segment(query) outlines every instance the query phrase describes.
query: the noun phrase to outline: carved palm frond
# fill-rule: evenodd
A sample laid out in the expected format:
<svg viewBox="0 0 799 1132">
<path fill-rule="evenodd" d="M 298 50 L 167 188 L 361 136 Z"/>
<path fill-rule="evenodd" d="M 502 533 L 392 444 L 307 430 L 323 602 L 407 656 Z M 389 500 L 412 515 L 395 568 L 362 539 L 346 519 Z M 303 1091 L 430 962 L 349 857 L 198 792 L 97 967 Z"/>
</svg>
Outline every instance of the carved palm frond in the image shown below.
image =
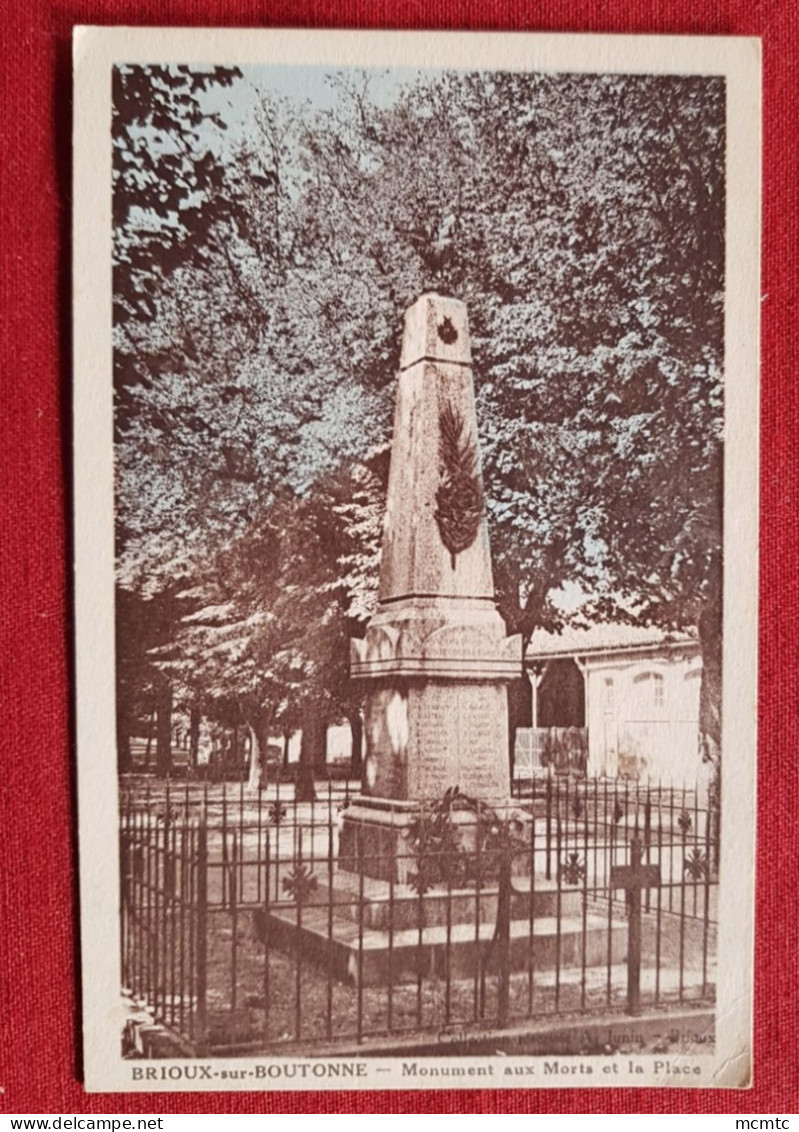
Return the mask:
<svg viewBox="0 0 799 1132">
<path fill-rule="evenodd" d="M 476 473 L 476 449 L 462 416 L 448 403 L 439 415 L 441 482 L 436 494 L 437 509 L 435 515 L 442 541 L 450 552 L 453 569 L 457 554 L 469 547 L 476 540 L 483 510 L 482 492 Z"/>
</svg>

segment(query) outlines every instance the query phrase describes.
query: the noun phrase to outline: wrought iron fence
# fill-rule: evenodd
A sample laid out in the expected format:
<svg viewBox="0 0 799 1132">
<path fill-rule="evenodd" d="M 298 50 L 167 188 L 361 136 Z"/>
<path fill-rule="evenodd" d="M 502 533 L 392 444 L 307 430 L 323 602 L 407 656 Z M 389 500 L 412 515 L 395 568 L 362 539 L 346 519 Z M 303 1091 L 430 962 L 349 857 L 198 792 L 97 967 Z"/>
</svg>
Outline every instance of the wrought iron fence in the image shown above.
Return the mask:
<svg viewBox="0 0 799 1132">
<path fill-rule="evenodd" d="M 360 1043 L 365 1048 L 432 1032 L 457 1034 L 578 1012 L 587 1014 L 688 1002 L 711 1002 L 714 994 L 717 892 L 717 823 L 697 791 L 608 781 L 572 781 L 552 776 L 530 784 L 524 796 L 496 808 L 452 791 L 408 817 L 393 813 L 380 851 L 354 826 L 340 855 L 341 828 L 352 815 L 350 787 L 326 783 L 324 797 L 312 804 L 297 801 L 290 786 L 250 797 L 241 789 L 191 785 L 124 792 L 121 804 L 122 973 L 125 990 L 186 1054 L 267 1052 L 325 1053 Z"/>
</svg>

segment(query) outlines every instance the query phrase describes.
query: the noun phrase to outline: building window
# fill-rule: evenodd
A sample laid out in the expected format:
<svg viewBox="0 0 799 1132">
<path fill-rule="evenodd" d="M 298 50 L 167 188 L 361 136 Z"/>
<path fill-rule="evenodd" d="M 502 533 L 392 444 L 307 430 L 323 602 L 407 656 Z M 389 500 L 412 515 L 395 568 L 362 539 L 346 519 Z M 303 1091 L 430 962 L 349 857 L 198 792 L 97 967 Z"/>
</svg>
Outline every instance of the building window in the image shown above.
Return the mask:
<svg viewBox="0 0 799 1132">
<path fill-rule="evenodd" d="M 606 711 L 611 711 L 615 705 L 615 687 L 613 677 L 606 677 L 604 683 L 604 691 L 605 707 Z"/>
<path fill-rule="evenodd" d="M 663 675 L 659 673 L 647 672 L 634 677 L 634 684 L 642 687 L 646 686 L 648 692 L 650 697 L 650 702 L 653 708 L 662 710 L 665 706 L 665 685 Z"/>
</svg>

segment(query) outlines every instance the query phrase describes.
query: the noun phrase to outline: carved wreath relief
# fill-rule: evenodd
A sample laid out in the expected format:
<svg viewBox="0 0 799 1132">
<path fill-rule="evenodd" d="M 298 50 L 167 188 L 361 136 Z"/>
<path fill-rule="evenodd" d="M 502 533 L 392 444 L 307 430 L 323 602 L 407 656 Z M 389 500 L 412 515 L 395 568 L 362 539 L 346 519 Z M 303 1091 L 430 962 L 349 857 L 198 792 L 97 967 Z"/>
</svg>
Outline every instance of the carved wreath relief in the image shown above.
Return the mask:
<svg viewBox="0 0 799 1132">
<path fill-rule="evenodd" d="M 437 508 L 435 515 L 442 541 L 450 552 L 452 569 L 456 564 L 456 555 L 470 546 L 476 540 L 483 509 L 482 491 L 476 472 L 476 455 L 475 444 L 468 432 L 463 416 L 448 403 L 439 416 L 440 465 L 441 481 L 436 493 Z"/>
</svg>

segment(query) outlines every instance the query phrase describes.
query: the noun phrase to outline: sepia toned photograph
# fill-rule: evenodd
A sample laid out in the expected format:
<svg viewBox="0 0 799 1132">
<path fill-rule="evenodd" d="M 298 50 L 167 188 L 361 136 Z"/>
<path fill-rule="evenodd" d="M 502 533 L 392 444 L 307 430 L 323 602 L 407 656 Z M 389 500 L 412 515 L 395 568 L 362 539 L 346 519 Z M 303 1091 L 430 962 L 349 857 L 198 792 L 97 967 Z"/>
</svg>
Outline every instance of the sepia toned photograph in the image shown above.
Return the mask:
<svg viewBox="0 0 799 1132">
<path fill-rule="evenodd" d="M 78 29 L 75 40 L 75 484 L 78 761 L 86 1088 L 96 1090 L 647 1086 L 746 1087 L 750 1082 L 755 757 L 759 166 L 759 44 L 755 40 Z"/>
</svg>

